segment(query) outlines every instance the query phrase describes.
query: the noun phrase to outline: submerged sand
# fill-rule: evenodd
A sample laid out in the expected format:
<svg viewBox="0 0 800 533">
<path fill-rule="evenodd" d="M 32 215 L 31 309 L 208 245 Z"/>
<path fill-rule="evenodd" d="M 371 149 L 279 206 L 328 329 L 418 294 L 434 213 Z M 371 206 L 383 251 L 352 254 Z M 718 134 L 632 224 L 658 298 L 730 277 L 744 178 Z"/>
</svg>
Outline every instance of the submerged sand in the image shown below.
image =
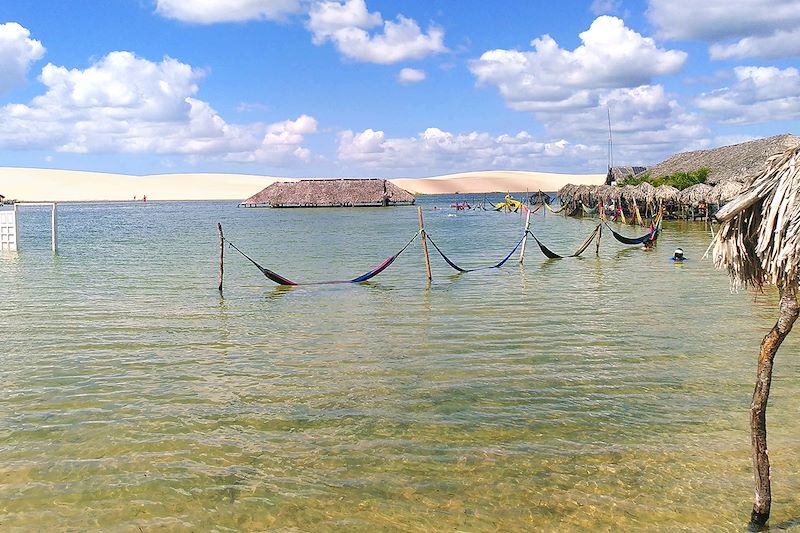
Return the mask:
<svg viewBox="0 0 800 533">
<path fill-rule="evenodd" d="M 19 201 L 125 201 L 141 200 L 146 194 L 148 200 L 241 200 L 249 197 L 276 181 L 296 181 L 291 178 L 242 174 L 205 173 L 165 174 L 138 176 L 98 172 L 0 167 L 0 195 Z M 412 178 L 390 179 L 393 183 L 415 194 L 437 194 L 542 191 L 555 191 L 567 183 L 601 184 L 605 178 L 605 174 L 580 175 L 517 171 L 488 171 L 463 173 L 425 178 Z"/>
</svg>

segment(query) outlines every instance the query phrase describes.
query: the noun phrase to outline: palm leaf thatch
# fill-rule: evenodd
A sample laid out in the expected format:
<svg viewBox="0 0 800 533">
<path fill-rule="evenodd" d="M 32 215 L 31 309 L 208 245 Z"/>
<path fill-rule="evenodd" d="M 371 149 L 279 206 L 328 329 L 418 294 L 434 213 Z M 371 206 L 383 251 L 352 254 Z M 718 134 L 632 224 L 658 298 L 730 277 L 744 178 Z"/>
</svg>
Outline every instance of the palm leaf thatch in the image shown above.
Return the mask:
<svg viewBox="0 0 800 533">
<path fill-rule="evenodd" d="M 302 207 L 381 206 L 388 205 L 412 205 L 415 201 L 415 196 L 387 180 L 379 179 L 305 179 L 295 182 L 276 182 L 244 201 L 239 205 L 247 206 Z"/>
<path fill-rule="evenodd" d="M 714 241 L 714 259 L 717 266 L 726 268 L 736 284 L 760 287 L 766 282 L 782 287 L 796 286 L 800 272 L 800 146 L 770 159 L 766 171 L 752 180 L 738 196 L 717 213 L 716 218 L 723 224 Z"/>
<path fill-rule="evenodd" d="M 734 180 L 726 180 L 720 182 L 712 188 L 708 196 L 709 203 L 714 203 L 722 205 L 728 202 L 737 196 L 743 188 L 743 184 Z"/>
<path fill-rule="evenodd" d="M 680 190 L 672 186 L 668 185 L 661 185 L 655 189 L 654 197 L 655 201 L 664 203 L 664 204 L 677 202 L 680 194 Z"/>
<path fill-rule="evenodd" d="M 644 200 L 642 193 L 636 186 L 630 185 L 625 185 L 621 190 L 620 194 L 621 198 L 629 202 L 638 202 Z"/>
<path fill-rule="evenodd" d="M 699 183 L 686 188 L 679 193 L 679 202 L 685 205 L 697 206 L 701 203 L 707 203 L 709 195 L 713 187 L 704 183 Z"/>
<path fill-rule="evenodd" d="M 574 190 L 576 189 L 577 185 L 571 184 L 566 184 L 558 190 L 557 195 L 560 198 L 565 201 L 573 198 L 574 194 Z"/>
<path fill-rule="evenodd" d="M 640 198 L 648 204 L 654 203 L 655 196 L 655 192 L 656 188 L 651 184 L 647 182 L 643 182 L 635 187 L 640 193 Z"/>
<path fill-rule="evenodd" d="M 781 153 L 800 144 L 800 137 L 788 134 L 784 134 L 771 137 L 708 150 L 701 150 L 676 154 L 668 159 L 649 168 L 648 172 L 652 178 L 670 175 L 680 172 L 692 172 L 704 167 L 710 169 L 705 183 L 713 185 L 719 182 L 732 179 L 743 183 L 749 178 L 765 171 L 767 159 L 773 155 Z"/>
</svg>

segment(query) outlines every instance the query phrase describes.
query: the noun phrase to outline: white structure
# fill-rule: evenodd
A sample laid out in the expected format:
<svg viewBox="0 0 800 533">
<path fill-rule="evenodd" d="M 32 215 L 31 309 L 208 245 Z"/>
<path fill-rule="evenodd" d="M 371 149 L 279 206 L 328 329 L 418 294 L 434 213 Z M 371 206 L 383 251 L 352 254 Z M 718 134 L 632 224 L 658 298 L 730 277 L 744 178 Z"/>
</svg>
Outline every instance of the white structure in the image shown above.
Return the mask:
<svg viewBox="0 0 800 533">
<path fill-rule="evenodd" d="M 0 211 L 0 251 L 17 251 L 17 209 L 12 210 L 6 210 Z"/>
<path fill-rule="evenodd" d="M 57 254 L 57 204 L 53 202 L 51 203 L 14 203 L 14 211 L 0 211 L 0 250 L 5 250 L 16 251 L 18 248 L 17 230 L 18 224 L 18 208 L 28 206 L 51 206 L 51 235 L 52 251 Z"/>
</svg>

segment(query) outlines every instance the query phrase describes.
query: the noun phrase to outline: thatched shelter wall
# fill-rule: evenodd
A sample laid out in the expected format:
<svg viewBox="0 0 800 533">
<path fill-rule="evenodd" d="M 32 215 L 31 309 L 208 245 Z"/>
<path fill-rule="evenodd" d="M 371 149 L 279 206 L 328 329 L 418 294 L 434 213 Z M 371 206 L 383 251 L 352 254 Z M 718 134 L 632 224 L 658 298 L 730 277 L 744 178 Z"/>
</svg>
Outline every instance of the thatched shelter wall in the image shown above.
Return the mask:
<svg viewBox="0 0 800 533">
<path fill-rule="evenodd" d="M 345 207 L 413 205 L 416 199 L 411 193 L 386 180 L 380 179 L 308 179 L 295 182 L 276 182 L 239 204 L 246 207 Z"/>
</svg>

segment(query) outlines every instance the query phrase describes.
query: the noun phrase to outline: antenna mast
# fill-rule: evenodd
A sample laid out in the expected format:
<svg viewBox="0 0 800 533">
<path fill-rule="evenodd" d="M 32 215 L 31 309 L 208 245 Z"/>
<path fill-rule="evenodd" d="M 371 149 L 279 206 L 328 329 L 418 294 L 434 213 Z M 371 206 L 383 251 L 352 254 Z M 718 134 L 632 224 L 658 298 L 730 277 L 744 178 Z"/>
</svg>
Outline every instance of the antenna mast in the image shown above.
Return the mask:
<svg viewBox="0 0 800 533">
<path fill-rule="evenodd" d="M 608 141 L 608 166 L 610 171 L 613 166 L 613 145 L 611 124 L 610 113 L 610 108 L 607 107 L 609 136 Z"/>
</svg>

